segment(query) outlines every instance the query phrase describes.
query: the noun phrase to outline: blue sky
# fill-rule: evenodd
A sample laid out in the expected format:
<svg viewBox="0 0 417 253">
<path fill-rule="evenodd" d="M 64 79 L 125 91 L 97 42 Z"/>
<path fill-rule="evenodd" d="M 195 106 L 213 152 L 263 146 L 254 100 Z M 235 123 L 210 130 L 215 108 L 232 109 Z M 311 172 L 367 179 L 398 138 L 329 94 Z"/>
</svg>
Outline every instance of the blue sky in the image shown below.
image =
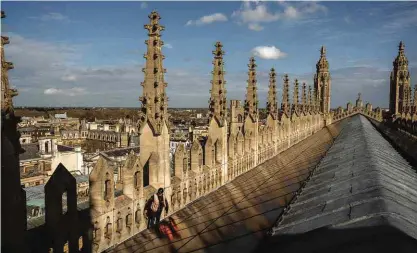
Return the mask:
<svg viewBox="0 0 417 253">
<path fill-rule="evenodd" d="M 9 72 L 12 85 L 19 89 L 19 96 L 15 97 L 15 105 L 44 106 L 118 106 L 140 107 L 138 98 L 141 94 L 143 55 L 146 51 L 144 42 L 148 33 L 142 26 L 148 22 L 148 15 L 154 8 L 160 13 L 165 30 L 162 37 L 166 45 L 163 50 L 166 57 L 164 64 L 167 72 L 169 107 L 208 107 L 212 53 L 215 41 L 223 42 L 225 53 L 226 84 L 228 99 L 244 99 L 247 76 L 247 64 L 250 56 L 255 55 L 258 66 L 258 81 L 260 105 L 264 107 L 266 100 L 269 68 L 274 67 L 279 75 L 277 87 L 282 88 L 282 75 L 287 72 L 292 82 L 297 78 L 311 86 L 321 44 L 326 46 L 332 77 L 332 108 L 355 100 L 358 92 L 363 93 L 363 98 L 377 106 L 388 107 L 389 75 L 401 39 L 405 42 L 413 84 L 417 82 L 417 2 L 275 2 L 2 2 L 2 8 L 8 17 L 2 20 L 2 34 L 9 36 L 11 43 L 5 47 L 7 60 L 14 62 L 15 68 Z M 277 100 L 280 104 L 282 94 L 279 88 Z"/>
</svg>

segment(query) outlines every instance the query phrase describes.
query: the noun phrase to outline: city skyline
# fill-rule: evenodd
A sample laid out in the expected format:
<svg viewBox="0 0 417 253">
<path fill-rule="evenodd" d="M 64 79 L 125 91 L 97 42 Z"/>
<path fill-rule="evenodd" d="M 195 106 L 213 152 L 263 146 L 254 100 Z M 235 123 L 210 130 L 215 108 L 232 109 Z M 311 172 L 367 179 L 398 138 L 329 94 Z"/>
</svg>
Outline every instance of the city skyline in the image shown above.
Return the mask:
<svg viewBox="0 0 417 253">
<path fill-rule="evenodd" d="M 285 73 L 289 74 L 292 86 L 295 78 L 312 86 L 316 62 L 319 58 L 321 44 L 326 46 L 332 80 L 332 109 L 355 100 L 358 92 L 362 93 L 364 101 L 370 101 L 374 106 L 388 107 L 389 77 L 393 61 L 398 52 L 398 42 L 403 39 L 411 73 L 412 86 L 417 82 L 416 34 L 411 32 L 417 21 L 417 4 L 410 2 L 395 3 L 391 2 L 372 3 L 358 2 L 156 2 L 92 2 L 88 3 L 72 2 L 4 2 L 3 8 L 9 16 L 2 25 L 3 33 L 10 37 L 11 44 L 6 52 L 6 58 L 13 62 L 16 68 L 9 73 L 12 85 L 20 91 L 15 100 L 15 106 L 53 106 L 140 107 L 138 98 L 142 92 L 143 75 L 141 71 L 144 61 L 146 32 L 143 28 L 152 9 L 157 9 L 162 16 L 161 23 L 166 29 L 163 34 L 166 76 L 169 107 L 208 107 L 212 63 L 212 52 L 216 40 L 224 44 L 227 99 L 244 99 L 247 82 L 247 66 L 250 56 L 254 55 L 257 61 L 259 104 L 261 108 L 265 108 L 268 88 L 268 71 L 273 66 L 277 72 L 278 104 L 282 99 L 282 78 Z"/>
</svg>

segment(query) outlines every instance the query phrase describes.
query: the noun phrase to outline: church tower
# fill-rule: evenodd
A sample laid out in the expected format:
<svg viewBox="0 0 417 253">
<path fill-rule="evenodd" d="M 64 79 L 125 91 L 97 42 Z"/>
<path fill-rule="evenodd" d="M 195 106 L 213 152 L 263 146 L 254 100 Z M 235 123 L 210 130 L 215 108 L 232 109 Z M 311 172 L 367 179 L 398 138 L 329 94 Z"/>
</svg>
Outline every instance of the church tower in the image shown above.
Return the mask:
<svg viewBox="0 0 417 253">
<path fill-rule="evenodd" d="M 316 72 L 314 78 L 314 86 L 317 92 L 317 101 L 319 105 L 319 111 L 322 113 L 330 113 L 330 107 L 331 85 L 331 79 L 329 71 L 329 64 L 326 58 L 326 50 L 324 46 L 322 46 L 321 51 L 321 56 L 319 60 L 316 65 Z"/>
<path fill-rule="evenodd" d="M 224 64 L 223 59 L 224 51 L 222 50 L 222 46 L 221 42 L 216 42 L 215 46 L 215 50 L 213 52 L 214 58 L 213 63 L 213 67 L 211 84 L 209 107 L 209 117 L 210 121 L 214 118 L 220 126 L 224 126 L 226 119 L 226 92 L 225 85 L 226 83 L 224 79 Z"/>
<path fill-rule="evenodd" d="M 405 44 L 401 41 L 399 45 L 399 51 L 397 56 L 393 63 L 393 70 L 390 76 L 390 110 L 391 114 L 395 115 L 400 114 L 405 110 L 406 105 L 410 103 L 407 94 L 410 89 L 410 74 L 408 70 L 408 60 L 405 54 Z"/>
<path fill-rule="evenodd" d="M 287 74 L 285 74 L 283 81 L 283 96 L 281 104 L 281 111 L 287 115 L 288 117 L 290 112 L 289 97 L 289 79 Z"/>
<path fill-rule="evenodd" d="M 142 107 L 139 114 L 140 118 L 139 122 L 140 144 L 140 160 L 144 168 L 143 170 L 144 188 L 149 184 L 156 188 L 161 187 L 169 187 L 171 177 L 170 173 L 169 152 L 169 132 L 166 89 L 167 85 L 164 80 L 164 74 L 166 71 L 163 67 L 163 59 L 165 58 L 162 52 L 163 41 L 161 39 L 161 32 L 165 27 L 159 24 L 160 16 L 155 10 L 149 15 L 150 23 L 143 26 L 148 32 L 149 39 L 144 42 L 147 46 L 147 53 L 143 56 L 146 60 L 145 68 L 141 69 L 144 74 L 144 81 L 140 84 L 143 88 L 143 95 L 138 99 L 142 102 Z"/>
<path fill-rule="evenodd" d="M 221 172 L 217 171 L 217 174 L 221 174 L 222 185 L 227 178 L 227 128 L 227 124 L 226 93 L 224 76 L 225 72 L 223 59 L 224 51 L 222 50 L 223 46 L 220 42 L 216 42 L 214 51 L 212 51 L 214 57 L 212 75 L 209 105 L 209 122 L 208 137 L 211 141 L 206 142 L 205 150 L 214 150 L 214 158 L 205 159 L 206 161 L 210 160 L 209 164 L 215 165 L 217 170 L 220 168 Z M 206 145 L 212 145 L 210 147 Z"/>
<path fill-rule="evenodd" d="M 13 97 L 18 95 L 17 90 L 10 88 L 8 76 L 8 71 L 13 69 L 13 63 L 5 61 L 4 49 L 4 45 L 9 44 L 9 38 L 5 36 L 1 36 L 1 162 L 1 205 L 2 203 L 1 218 L 2 221 L 1 228 L 2 233 L 1 238 L 1 248 L 2 252 L 27 252 L 25 239 L 26 223 L 26 196 L 25 192 L 22 188 L 20 182 L 19 154 L 23 152 L 19 141 L 20 135 L 17 129 L 17 125 L 20 121 L 20 117 L 18 117 L 14 114 Z M 1 10 L 1 19 L 7 17 Z"/>
<path fill-rule="evenodd" d="M 269 82 L 268 99 L 266 108 L 267 110 L 268 115 L 272 115 L 270 116 L 275 120 L 277 117 L 278 112 L 277 111 L 278 107 L 277 109 L 276 89 L 276 75 L 275 70 L 273 67 L 270 72 L 269 77 L 270 77 Z"/>
</svg>

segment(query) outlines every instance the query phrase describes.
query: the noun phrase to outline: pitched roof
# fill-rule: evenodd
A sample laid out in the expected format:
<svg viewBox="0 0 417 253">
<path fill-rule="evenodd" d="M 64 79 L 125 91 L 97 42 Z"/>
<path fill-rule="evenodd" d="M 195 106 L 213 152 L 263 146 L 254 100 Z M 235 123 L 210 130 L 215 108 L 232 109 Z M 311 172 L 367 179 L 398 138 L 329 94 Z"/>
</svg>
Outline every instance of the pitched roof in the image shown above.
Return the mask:
<svg viewBox="0 0 417 253">
<path fill-rule="evenodd" d="M 273 237 L 267 245 L 272 248 L 281 248 L 280 252 L 303 252 L 307 249 L 313 251 L 318 249 L 322 252 L 328 250 L 335 252 L 342 249 L 351 252 L 376 247 L 372 242 L 372 236 L 381 238 L 379 243 L 383 243 L 385 233 L 400 235 L 404 238 L 412 238 L 417 239 L 417 174 L 412 167 L 371 124 L 365 117 L 357 115 L 353 117 L 343 130 L 332 146 L 294 202 L 288 207 L 289 211 L 282 215 L 276 225 L 271 230 Z M 303 234 L 305 239 L 315 237 L 315 242 L 311 239 L 309 243 L 299 243 Z"/>
<path fill-rule="evenodd" d="M 39 148 L 38 143 L 32 143 L 30 144 L 24 144 L 23 143 L 22 148 L 26 151 L 20 154 L 19 155 L 19 160 L 21 161 L 33 159 L 41 158 L 39 154 Z"/>
<path fill-rule="evenodd" d="M 107 151 L 101 152 L 111 157 L 116 157 L 128 155 L 132 150 L 137 154 L 139 153 L 140 149 L 139 147 L 130 147 L 126 148 L 123 148 L 115 149 Z"/>
<path fill-rule="evenodd" d="M 61 145 L 57 145 L 57 150 L 60 152 L 65 152 L 74 151 L 74 148 L 69 146 Z"/>
</svg>

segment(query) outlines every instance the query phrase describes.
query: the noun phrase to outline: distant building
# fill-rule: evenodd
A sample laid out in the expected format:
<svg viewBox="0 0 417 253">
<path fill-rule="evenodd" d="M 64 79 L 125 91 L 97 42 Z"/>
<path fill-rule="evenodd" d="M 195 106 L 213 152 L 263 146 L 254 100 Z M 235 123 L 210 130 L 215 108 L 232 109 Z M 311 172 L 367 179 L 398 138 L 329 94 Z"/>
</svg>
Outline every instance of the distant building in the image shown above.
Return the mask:
<svg viewBox="0 0 417 253">
<path fill-rule="evenodd" d="M 26 199 L 27 217 L 28 225 L 35 224 L 39 221 L 39 217 L 45 216 L 45 195 L 44 190 L 45 184 L 25 188 L 26 194 Z M 74 175 L 76 180 L 77 188 L 77 202 L 79 203 L 88 202 L 89 198 L 88 199 L 89 193 L 89 180 L 88 176 L 84 175 Z M 66 196 L 64 193 L 63 198 L 63 209 L 66 209 Z M 45 222 L 42 219 L 41 222 Z"/>
<path fill-rule="evenodd" d="M 67 119 L 67 112 L 66 112 L 62 114 L 55 114 L 54 117 L 56 119 Z"/>
<path fill-rule="evenodd" d="M 23 144 L 22 148 L 26 151 L 19 155 L 20 163 L 21 185 L 23 187 L 27 187 L 45 184 L 53 173 L 55 168 L 61 163 L 72 173 L 77 174 L 75 173 L 81 174 L 83 165 L 82 152 L 80 147 L 70 147 L 57 144 L 55 138 L 50 138 L 46 137 L 40 139 L 35 143 Z"/>
</svg>

